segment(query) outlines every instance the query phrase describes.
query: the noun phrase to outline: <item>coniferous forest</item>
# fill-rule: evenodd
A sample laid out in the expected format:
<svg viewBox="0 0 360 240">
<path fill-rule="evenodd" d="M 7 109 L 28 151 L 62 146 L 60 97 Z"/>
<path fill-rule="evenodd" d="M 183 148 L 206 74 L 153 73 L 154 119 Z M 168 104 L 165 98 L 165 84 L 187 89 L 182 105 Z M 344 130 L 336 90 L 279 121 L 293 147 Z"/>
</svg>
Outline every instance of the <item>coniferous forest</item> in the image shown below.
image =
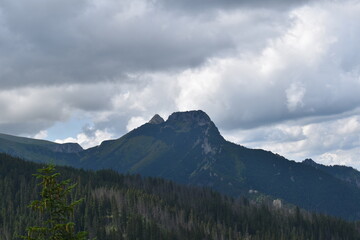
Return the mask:
<svg viewBox="0 0 360 240">
<path fill-rule="evenodd" d="M 62 179 L 70 179 L 72 183 L 78 183 L 71 193 L 71 200 L 85 198 L 76 208 L 71 221 L 75 222 L 76 231 L 87 231 L 89 239 L 126 239 L 130 240 L 143 239 L 155 240 L 176 239 L 200 240 L 205 239 L 253 239 L 275 240 L 287 239 L 312 239 L 316 240 L 343 239 L 360 239 L 359 224 L 327 216 L 303 211 L 298 208 L 276 208 L 272 206 L 272 202 L 255 203 L 244 198 L 234 199 L 205 188 L 192 187 L 179 185 L 169 181 L 157 178 L 143 178 L 138 175 L 122 175 L 110 170 L 104 170 L 95 172 L 81 170 L 65 167 L 56 167 L 56 171 L 60 172 Z M 31 201 L 39 199 L 39 183 L 33 175 L 42 165 L 21 160 L 0 153 L 0 240 L 6 240 L 19 239 L 18 235 L 24 235 L 28 226 L 40 225 L 43 220 L 39 214 L 28 207 Z"/>
</svg>

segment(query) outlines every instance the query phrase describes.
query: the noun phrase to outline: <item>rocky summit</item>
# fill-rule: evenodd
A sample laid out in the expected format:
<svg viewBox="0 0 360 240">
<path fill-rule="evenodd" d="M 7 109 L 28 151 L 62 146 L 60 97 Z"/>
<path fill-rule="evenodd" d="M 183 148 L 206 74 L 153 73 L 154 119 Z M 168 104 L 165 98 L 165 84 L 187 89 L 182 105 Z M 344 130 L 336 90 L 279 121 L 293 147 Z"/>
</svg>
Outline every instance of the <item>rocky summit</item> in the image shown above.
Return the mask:
<svg viewBox="0 0 360 240">
<path fill-rule="evenodd" d="M 153 124 L 160 124 L 164 122 L 164 120 L 160 115 L 156 114 L 155 114 L 148 123 Z"/>
<path fill-rule="evenodd" d="M 194 124 L 201 126 L 212 123 L 212 122 L 209 116 L 204 112 L 200 110 L 198 110 L 196 111 L 176 112 L 170 115 L 167 121 L 170 124 L 176 122 L 174 123 L 179 123 L 179 122 L 183 123 Z"/>
</svg>

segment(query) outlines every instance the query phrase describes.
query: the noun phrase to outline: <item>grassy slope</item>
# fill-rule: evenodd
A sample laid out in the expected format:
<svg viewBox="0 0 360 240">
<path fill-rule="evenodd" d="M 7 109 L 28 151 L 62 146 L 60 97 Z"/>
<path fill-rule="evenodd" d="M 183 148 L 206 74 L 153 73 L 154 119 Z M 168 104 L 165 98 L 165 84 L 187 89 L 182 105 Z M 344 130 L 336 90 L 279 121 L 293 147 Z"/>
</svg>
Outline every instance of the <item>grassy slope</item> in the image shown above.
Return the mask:
<svg viewBox="0 0 360 240">
<path fill-rule="evenodd" d="M 13 136 L 4 134 L 0 134 L 0 151 L 11 155 L 32 161 L 37 162 L 51 163 L 52 162 L 61 165 L 68 165 L 77 166 L 78 154 L 72 153 L 66 153 L 56 152 L 53 150 L 58 144 L 53 142 L 28 138 L 20 137 Z"/>
</svg>

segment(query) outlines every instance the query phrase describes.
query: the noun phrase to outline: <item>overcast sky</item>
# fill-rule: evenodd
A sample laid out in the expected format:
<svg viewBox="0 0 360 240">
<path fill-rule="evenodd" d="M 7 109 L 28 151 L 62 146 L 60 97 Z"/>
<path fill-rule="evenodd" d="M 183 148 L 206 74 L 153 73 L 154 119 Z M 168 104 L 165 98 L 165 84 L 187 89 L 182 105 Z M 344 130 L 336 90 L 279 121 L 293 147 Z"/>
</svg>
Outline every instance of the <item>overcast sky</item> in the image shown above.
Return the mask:
<svg viewBox="0 0 360 240">
<path fill-rule="evenodd" d="M 0 0 L 0 132 L 16 135 L 40 138 L 59 142 L 76 141 L 86 148 L 96 145 L 105 139 L 116 138 L 149 120 L 156 112 L 166 119 L 171 112 L 198 109 L 202 109 L 209 115 L 227 139 L 251 148 L 263 148 L 297 161 L 309 158 L 324 164 L 343 164 L 360 168 L 360 1 L 351 0 L 333 1 L 262 0 L 72 0 Z"/>
</svg>

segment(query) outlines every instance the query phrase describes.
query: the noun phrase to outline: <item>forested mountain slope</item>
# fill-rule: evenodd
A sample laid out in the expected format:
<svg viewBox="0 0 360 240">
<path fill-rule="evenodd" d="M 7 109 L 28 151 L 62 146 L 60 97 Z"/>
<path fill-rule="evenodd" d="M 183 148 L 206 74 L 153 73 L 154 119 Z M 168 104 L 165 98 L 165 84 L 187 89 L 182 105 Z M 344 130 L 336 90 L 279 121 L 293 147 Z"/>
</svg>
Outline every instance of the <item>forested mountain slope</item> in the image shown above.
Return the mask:
<svg viewBox="0 0 360 240">
<path fill-rule="evenodd" d="M 4 143 L 0 143 L 0 151 L 9 145 L 14 152 L 4 151 L 10 154 L 34 161 L 47 162 L 94 170 L 105 169 L 112 169 L 120 173 L 129 173 L 168 179 L 182 184 L 208 187 L 233 197 L 246 196 L 251 192 L 259 192 L 274 198 L 279 198 L 309 210 L 328 214 L 346 219 L 360 219 L 360 189 L 354 184 L 343 179 L 349 179 L 343 170 L 341 177 L 328 171 L 307 164 L 294 162 L 274 153 L 258 149 L 251 149 L 226 141 L 208 115 L 202 111 L 190 111 L 172 113 L 165 122 L 158 114 L 149 122 L 130 132 L 118 139 L 105 141 L 100 145 L 86 150 L 76 149 L 72 151 L 56 151 L 46 145 L 52 142 L 26 139 L 25 143 L 20 139 L 13 145 L 14 139 L 0 137 Z M 60 145 L 53 142 L 54 146 L 60 147 Z"/>
<path fill-rule="evenodd" d="M 110 168 L 123 173 L 138 173 L 142 175 L 160 177 L 191 185 L 207 186 L 226 194 L 233 196 L 245 195 L 252 189 L 274 197 L 283 199 L 309 210 L 321 212 L 349 219 L 360 219 L 360 190 L 352 185 L 338 179 L 330 174 L 307 165 L 288 160 L 283 157 L 264 150 L 251 149 L 226 141 L 220 134 L 217 128 L 206 113 L 202 111 L 175 112 L 165 121 L 151 121 L 134 130 L 117 140 L 105 141 L 101 145 L 80 153 L 82 157 L 80 166 L 92 169 Z"/>
<path fill-rule="evenodd" d="M 311 159 L 307 159 L 302 162 L 303 164 L 311 166 L 319 170 L 321 170 L 341 180 L 358 188 L 360 188 L 360 172 L 357 170 L 351 167 L 338 165 L 328 166 L 320 164 L 315 162 Z"/>
<path fill-rule="evenodd" d="M 356 228 L 355 224 L 323 215 L 311 214 L 296 209 L 280 208 L 274 208 L 271 203 L 267 204 L 255 204 L 243 198 L 235 199 L 223 196 L 209 189 L 182 186 L 166 180 L 155 178 L 142 178 L 138 175 L 121 175 L 113 171 L 106 170 L 92 172 L 65 167 L 57 167 L 63 178 L 79 183 L 71 195 L 73 199 L 84 197 L 84 202 L 76 208 L 74 215 L 77 228 L 88 231 L 91 237 L 104 240 L 111 239 L 121 240 L 150 239 L 158 240 L 177 239 L 182 240 L 217 239 L 259 239 L 268 240 L 277 239 L 312 239 L 316 240 L 341 239 L 360 239 L 360 235 Z M 41 219 L 26 206 L 30 201 L 38 198 L 38 187 L 33 174 L 41 165 L 0 154 L 0 240 L 17 239 L 16 234 L 24 234 L 26 227 L 39 223 Z"/>
</svg>

